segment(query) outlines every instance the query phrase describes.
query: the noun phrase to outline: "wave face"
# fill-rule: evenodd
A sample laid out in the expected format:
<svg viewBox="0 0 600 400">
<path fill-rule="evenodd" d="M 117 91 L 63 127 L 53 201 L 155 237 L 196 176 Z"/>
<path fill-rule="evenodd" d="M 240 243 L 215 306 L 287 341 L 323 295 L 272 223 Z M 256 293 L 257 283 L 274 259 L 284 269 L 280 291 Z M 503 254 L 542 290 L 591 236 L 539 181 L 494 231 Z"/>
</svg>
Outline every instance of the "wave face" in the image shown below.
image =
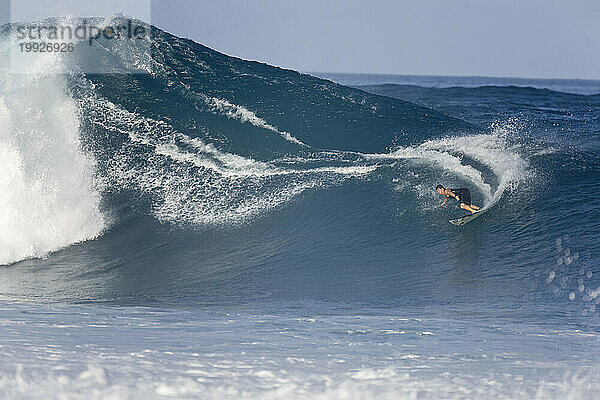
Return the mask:
<svg viewBox="0 0 600 400">
<path fill-rule="evenodd" d="M 347 178 L 370 173 L 376 167 L 336 161 L 322 160 L 316 149 L 368 151 L 383 149 L 396 141 L 410 142 L 415 132 L 430 127 L 439 134 L 448 129 L 469 125 L 410 103 L 374 96 L 305 75 L 228 57 L 193 42 L 177 38 L 148 26 L 154 36 L 147 53 L 131 55 L 126 46 L 109 48 L 108 60 L 148 71 L 148 75 L 84 75 L 79 65 L 64 65 L 67 74 L 61 76 L 45 73 L 49 66 L 62 61 L 54 54 L 42 54 L 29 67 L 28 74 L 13 79 L 7 64 L 2 67 L 3 87 L 0 108 L 3 126 L 3 149 L 5 210 L 1 231 L 4 236 L 0 263 L 7 264 L 31 257 L 39 257 L 68 245 L 96 237 L 107 227 L 107 220 L 122 221 L 119 211 L 139 202 L 140 198 L 152 209 L 147 213 L 161 222 L 186 223 L 195 226 L 235 223 L 253 217 L 288 202 L 307 189 L 335 185 Z M 310 159 L 298 167 L 288 168 L 295 161 L 272 162 L 277 157 L 292 156 L 301 158 L 306 153 Z M 10 26 L 3 29 L 3 53 L 9 53 Z M 104 210 L 100 212 L 100 199 L 104 200 Z M 372 127 L 367 132 L 360 124 Z"/>
<path fill-rule="evenodd" d="M 435 89 L 400 86 L 349 88 L 319 78 L 227 56 L 149 26 L 153 33 L 149 52 L 132 58 L 124 47 L 107 49 L 123 65 L 134 64 L 146 74 L 93 75 L 81 73 L 77 65 L 69 65 L 70 73 L 45 76 L 43 62 L 61 62 L 40 58 L 38 72 L 15 78 L 3 69 L 0 101 L 1 159 L 0 263 L 4 265 L 0 292 L 5 299 L 150 304 L 233 304 L 260 301 L 314 300 L 409 304 L 495 301 L 576 307 L 595 314 L 597 250 L 598 196 L 598 97 L 573 95 L 529 88 L 505 87 Z M 490 208 L 486 216 L 458 230 L 446 221 L 463 213 L 454 204 L 442 209 L 434 186 L 469 187 L 475 204 Z M 4 28 L 2 47 L 7 51 L 9 31 Z"/>
</svg>

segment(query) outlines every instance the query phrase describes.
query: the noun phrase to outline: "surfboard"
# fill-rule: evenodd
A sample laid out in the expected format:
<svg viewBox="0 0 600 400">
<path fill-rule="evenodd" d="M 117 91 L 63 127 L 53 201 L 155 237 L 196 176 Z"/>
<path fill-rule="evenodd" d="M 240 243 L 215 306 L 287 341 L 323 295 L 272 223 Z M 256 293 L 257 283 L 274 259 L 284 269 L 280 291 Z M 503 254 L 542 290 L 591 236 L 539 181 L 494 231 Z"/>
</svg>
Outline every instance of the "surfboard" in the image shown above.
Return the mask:
<svg viewBox="0 0 600 400">
<path fill-rule="evenodd" d="M 450 223 L 458 226 L 462 226 L 472 221 L 487 211 L 487 209 L 483 209 L 479 211 L 459 218 L 449 220 Z"/>
</svg>

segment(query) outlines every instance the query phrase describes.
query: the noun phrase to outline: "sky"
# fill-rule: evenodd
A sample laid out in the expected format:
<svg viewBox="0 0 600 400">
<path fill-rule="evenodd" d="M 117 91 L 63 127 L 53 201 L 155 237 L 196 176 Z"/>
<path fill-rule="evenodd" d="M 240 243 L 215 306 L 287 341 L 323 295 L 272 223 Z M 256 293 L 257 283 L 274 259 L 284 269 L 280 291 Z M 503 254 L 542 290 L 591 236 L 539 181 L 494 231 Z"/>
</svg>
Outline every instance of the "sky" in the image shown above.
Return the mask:
<svg viewBox="0 0 600 400">
<path fill-rule="evenodd" d="M 88 2 L 70 0 L 12 0 L 11 5 L 23 15 L 36 19 L 67 11 L 101 15 L 109 10 L 148 19 L 149 6 L 152 24 L 179 36 L 187 37 L 226 54 L 302 71 L 467 76 L 600 79 L 600 1 L 594 0 L 355 0 L 181 0 L 160 1 L 143 0 Z M 0 0 L 0 5 L 10 0 Z"/>
</svg>

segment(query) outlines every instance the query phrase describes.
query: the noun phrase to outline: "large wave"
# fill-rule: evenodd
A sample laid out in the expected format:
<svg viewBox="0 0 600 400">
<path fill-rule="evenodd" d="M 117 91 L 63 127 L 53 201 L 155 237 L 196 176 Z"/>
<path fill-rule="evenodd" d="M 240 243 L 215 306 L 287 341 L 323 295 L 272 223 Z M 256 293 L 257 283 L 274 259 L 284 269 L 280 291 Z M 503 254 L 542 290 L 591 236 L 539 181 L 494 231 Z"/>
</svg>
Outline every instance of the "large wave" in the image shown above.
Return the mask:
<svg viewBox="0 0 600 400">
<path fill-rule="evenodd" d="M 416 187 L 419 201 L 431 201 L 426 194 L 440 178 L 474 187 L 478 196 L 488 207 L 498 201 L 507 188 L 512 188 L 526 178 L 528 166 L 506 135 L 497 129 L 476 135 L 470 125 L 408 102 L 373 95 L 295 72 L 232 58 L 148 26 L 153 33 L 148 53 L 134 53 L 126 44 L 105 49 L 124 66 L 147 73 L 83 74 L 81 64 L 65 65 L 66 75 L 44 73 L 48 64 L 62 62 L 58 55 L 39 55 L 28 74 L 14 75 L 3 65 L 0 103 L 2 204 L 0 263 L 10 263 L 30 257 L 40 257 L 71 244 L 97 237 L 113 222 L 119 223 L 122 208 L 142 202 L 141 211 L 162 222 L 191 226 L 238 224 L 289 203 L 306 191 L 335 187 L 350 179 L 370 179 L 378 169 L 387 169 L 399 187 Z M 7 37 L 2 37 L 3 52 L 11 45 Z"/>
</svg>

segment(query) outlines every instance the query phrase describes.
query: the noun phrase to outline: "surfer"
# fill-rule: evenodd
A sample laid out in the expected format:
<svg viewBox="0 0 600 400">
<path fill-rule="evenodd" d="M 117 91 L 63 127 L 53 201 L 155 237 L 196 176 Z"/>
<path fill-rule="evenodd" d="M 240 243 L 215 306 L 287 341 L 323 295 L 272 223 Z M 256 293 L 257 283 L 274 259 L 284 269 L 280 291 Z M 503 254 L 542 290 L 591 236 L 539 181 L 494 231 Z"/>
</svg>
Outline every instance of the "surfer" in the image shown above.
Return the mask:
<svg viewBox="0 0 600 400">
<path fill-rule="evenodd" d="M 460 207 L 473 213 L 474 213 L 480 210 L 480 207 L 476 206 L 471 203 L 470 191 L 466 188 L 452 189 L 447 189 L 442 185 L 437 185 L 436 190 L 438 194 L 446 196 L 441 206 L 445 206 L 448 198 L 452 197 L 460 203 Z"/>
</svg>

